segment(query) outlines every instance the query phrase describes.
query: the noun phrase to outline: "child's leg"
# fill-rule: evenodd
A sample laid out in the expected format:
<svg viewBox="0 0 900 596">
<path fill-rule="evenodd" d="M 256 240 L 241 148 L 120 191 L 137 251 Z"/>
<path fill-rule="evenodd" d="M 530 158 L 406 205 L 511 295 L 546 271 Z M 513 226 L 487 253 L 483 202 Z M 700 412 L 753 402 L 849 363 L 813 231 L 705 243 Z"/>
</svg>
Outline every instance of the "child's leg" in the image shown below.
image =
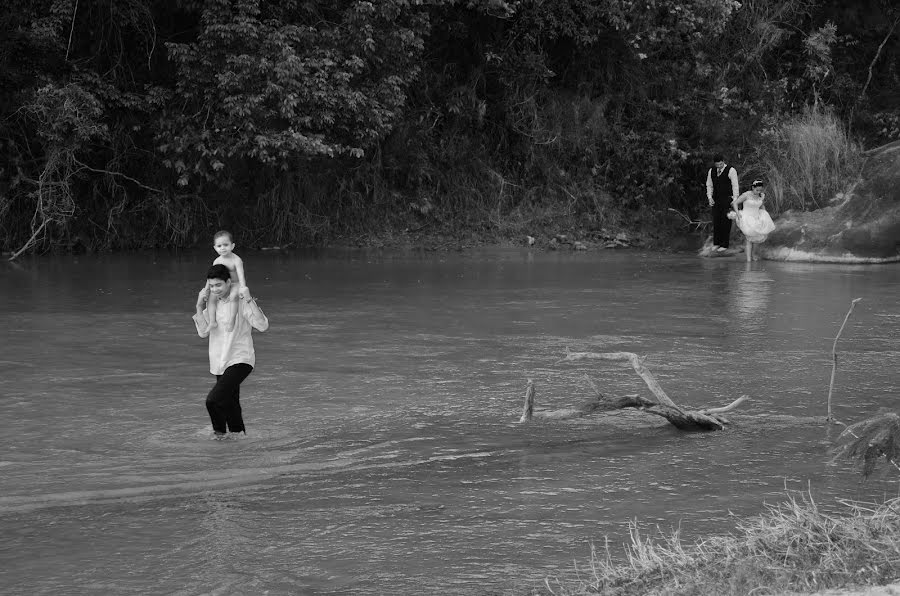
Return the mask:
<svg viewBox="0 0 900 596">
<path fill-rule="evenodd" d="M 216 313 L 217 311 L 217 298 L 214 294 L 210 293 L 209 298 L 207 304 L 207 309 L 208 325 L 207 330 L 209 330 L 217 327 Z"/>
</svg>

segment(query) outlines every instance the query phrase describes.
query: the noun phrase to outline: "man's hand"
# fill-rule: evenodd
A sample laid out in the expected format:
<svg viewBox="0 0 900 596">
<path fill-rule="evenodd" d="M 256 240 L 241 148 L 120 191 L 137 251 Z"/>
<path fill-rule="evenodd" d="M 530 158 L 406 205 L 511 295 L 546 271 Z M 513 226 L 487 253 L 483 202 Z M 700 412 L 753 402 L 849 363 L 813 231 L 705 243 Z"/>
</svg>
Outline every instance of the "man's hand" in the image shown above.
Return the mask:
<svg viewBox="0 0 900 596">
<path fill-rule="evenodd" d="M 196 306 L 198 311 L 202 311 L 208 301 L 209 295 L 209 289 L 207 284 L 199 293 Z"/>
<path fill-rule="evenodd" d="M 708 203 L 710 207 L 713 207 L 715 203 L 713 199 L 712 198 L 708 198 Z"/>
<path fill-rule="evenodd" d="M 239 297 L 246 302 L 251 302 L 252 298 L 250 294 L 248 286 L 241 286 L 239 289 Z"/>
</svg>

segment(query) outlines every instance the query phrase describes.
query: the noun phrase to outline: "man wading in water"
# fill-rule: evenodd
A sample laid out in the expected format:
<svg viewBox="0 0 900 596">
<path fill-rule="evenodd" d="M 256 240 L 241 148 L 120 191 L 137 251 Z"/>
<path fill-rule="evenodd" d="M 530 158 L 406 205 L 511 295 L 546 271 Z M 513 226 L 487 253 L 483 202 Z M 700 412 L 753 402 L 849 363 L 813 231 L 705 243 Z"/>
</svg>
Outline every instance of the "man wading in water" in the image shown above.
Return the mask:
<svg viewBox="0 0 900 596">
<path fill-rule="evenodd" d="M 246 433 L 239 403 L 240 385 L 255 367 L 255 353 L 251 334 L 253 327 L 262 333 L 268 329 L 269 321 L 245 287 L 243 300 L 237 287 L 233 287 L 228 269 L 223 265 L 214 265 L 207 271 L 207 284 L 199 293 L 193 318 L 200 338 L 209 338 L 210 372 L 216 376 L 217 382 L 207 396 L 206 404 L 216 439 L 224 439 L 228 430 L 232 433 Z M 211 293 L 218 301 L 215 315 L 219 324 L 210 330 L 209 326 L 207 304 Z M 224 323 L 234 320 L 234 327 L 226 332 Z"/>
</svg>

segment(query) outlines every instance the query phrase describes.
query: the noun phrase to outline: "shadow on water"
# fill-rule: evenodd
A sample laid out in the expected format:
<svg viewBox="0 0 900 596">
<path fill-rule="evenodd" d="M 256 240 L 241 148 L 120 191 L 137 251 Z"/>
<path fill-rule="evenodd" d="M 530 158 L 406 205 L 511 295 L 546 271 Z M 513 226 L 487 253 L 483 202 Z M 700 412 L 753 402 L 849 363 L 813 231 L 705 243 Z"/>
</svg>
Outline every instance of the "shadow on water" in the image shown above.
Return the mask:
<svg viewBox="0 0 900 596">
<path fill-rule="evenodd" d="M 829 497 L 877 498 L 897 493 L 891 476 L 862 484 L 846 465 L 828 463 L 833 433 L 822 424 L 833 337 L 852 298 L 864 297 L 840 342 L 841 362 L 834 399 L 838 418 L 849 423 L 894 403 L 896 357 L 900 351 L 895 296 L 898 268 L 709 260 L 643 253 L 533 254 L 515 250 L 459 255 L 356 253 L 305 255 L 261 253 L 247 255 L 249 283 L 272 321 L 270 332 L 257 336 L 258 366 L 241 390 L 250 436 L 236 441 L 212 442 L 202 403 L 210 384 L 204 343 L 194 333 L 190 315 L 208 255 L 174 254 L 24 260 L 17 268 L 0 268 L 3 390 L 0 414 L 14 432 L 0 435 L 1 515 L 7 540 L 0 549 L 0 578 L 12 593 L 211 593 L 328 594 L 515 593 L 588 559 L 591 541 L 625 542 L 629 519 L 666 529 L 678 526 L 686 538 L 734 530 L 737 516 L 755 515 L 789 489 L 812 489 L 821 503 Z M 640 412 L 620 412 L 572 421 L 517 424 L 526 378 L 536 380 L 538 409 L 572 406 L 592 394 L 587 375 L 607 393 L 647 393 L 642 382 L 627 365 L 558 362 L 565 349 L 639 352 L 672 398 L 689 406 L 723 405 L 743 393 L 751 397 L 726 432 L 686 434 Z"/>
</svg>

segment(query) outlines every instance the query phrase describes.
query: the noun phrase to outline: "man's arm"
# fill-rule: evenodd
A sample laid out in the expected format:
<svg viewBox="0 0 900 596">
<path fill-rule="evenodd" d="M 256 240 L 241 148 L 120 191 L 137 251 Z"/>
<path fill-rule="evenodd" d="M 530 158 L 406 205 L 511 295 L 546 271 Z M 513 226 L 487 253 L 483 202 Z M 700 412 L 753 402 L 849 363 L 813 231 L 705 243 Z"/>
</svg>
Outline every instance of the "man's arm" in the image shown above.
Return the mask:
<svg viewBox="0 0 900 596">
<path fill-rule="evenodd" d="M 196 312 L 192 317 L 195 323 L 199 337 L 204 338 L 208 337 L 209 333 L 208 328 L 208 314 L 206 308 L 205 309 L 209 295 L 209 291 L 207 287 L 204 287 L 198 295 L 196 306 Z"/>
<path fill-rule="evenodd" d="M 706 183 L 707 197 L 710 206 L 714 205 L 713 196 L 713 183 L 712 179 L 711 174 L 712 169 L 709 169 L 707 175 Z"/>
<path fill-rule="evenodd" d="M 255 298 L 250 295 L 249 288 L 244 287 L 244 298 L 242 299 L 241 310 L 243 316 L 249 321 L 253 328 L 261 332 L 265 332 L 269 326 L 269 322 L 266 316 L 258 305 Z"/>
<path fill-rule="evenodd" d="M 732 189 L 733 201 L 737 200 L 739 193 L 739 187 L 738 176 L 735 168 L 731 167 L 729 171 L 729 178 L 731 181 Z"/>
</svg>

